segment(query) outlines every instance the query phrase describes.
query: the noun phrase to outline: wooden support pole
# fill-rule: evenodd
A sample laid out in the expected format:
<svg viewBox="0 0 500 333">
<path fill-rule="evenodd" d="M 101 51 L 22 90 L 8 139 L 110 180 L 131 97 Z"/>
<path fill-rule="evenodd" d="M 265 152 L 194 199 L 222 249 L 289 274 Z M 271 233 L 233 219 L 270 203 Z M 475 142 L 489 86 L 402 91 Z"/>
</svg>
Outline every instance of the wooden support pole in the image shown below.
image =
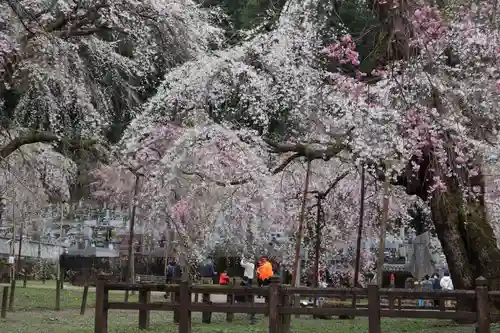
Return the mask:
<svg viewBox="0 0 500 333">
<path fill-rule="evenodd" d="M 150 323 L 150 311 L 148 310 L 139 310 L 139 329 L 149 329 Z M 139 290 L 139 303 L 142 304 L 148 304 L 150 301 L 150 291 L 146 290 Z"/>
<path fill-rule="evenodd" d="M 86 310 L 87 303 L 88 293 L 89 286 L 87 281 L 86 280 L 84 287 L 81 304 L 80 315 L 84 315 Z"/>
<path fill-rule="evenodd" d="M 6 318 L 7 307 L 7 303 L 9 291 L 9 287 L 4 285 L 2 294 L 1 313 L 1 318 L 4 319 Z"/>
</svg>

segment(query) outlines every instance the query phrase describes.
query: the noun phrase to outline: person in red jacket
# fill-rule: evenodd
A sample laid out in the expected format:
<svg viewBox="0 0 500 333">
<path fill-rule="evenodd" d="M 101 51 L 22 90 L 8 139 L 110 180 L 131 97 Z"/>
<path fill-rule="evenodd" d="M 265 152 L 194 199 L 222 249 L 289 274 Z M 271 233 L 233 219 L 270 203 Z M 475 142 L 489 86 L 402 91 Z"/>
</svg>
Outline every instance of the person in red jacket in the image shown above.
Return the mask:
<svg viewBox="0 0 500 333">
<path fill-rule="evenodd" d="M 227 271 L 224 271 L 220 276 L 219 280 L 219 284 L 222 285 L 228 285 L 230 280 L 229 275 L 228 277 Z"/>
</svg>

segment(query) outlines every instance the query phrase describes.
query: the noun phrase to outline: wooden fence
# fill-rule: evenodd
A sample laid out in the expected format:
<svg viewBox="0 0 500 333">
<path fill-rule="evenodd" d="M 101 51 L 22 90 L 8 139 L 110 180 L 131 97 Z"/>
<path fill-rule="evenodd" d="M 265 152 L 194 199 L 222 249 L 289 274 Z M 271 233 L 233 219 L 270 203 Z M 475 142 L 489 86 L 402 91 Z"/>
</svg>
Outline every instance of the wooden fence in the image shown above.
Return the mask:
<svg viewBox="0 0 500 333">
<path fill-rule="evenodd" d="M 396 318 L 421 318 L 459 320 L 466 320 L 477 324 L 477 333 L 490 333 L 490 322 L 500 319 L 500 313 L 490 313 L 490 299 L 500 297 L 500 292 L 488 291 L 487 282 L 483 277 L 476 280 L 476 290 L 435 291 L 426 292 L 403 289 L 380 289 L 376 284 L 370 284 L 367 288 L 319 289 L 304 287 L 292 287 L 285 285 L 280 285 L 278 280 L 273 279 L 269 287 L 249 288 L 232 286 L 227 288 L 218 288 L 206 285 L 191 285 L 187 280 L 175 285 L 109 283 L 101 278 L 97 281 L 95 317 L 95 333 L 107 333 L 108 319 L 108 311 L 115 309 L 139 311 L 139 329 L 148 329 L 150 320 L 150 311 L 174 311 L 174 321 L 179 325 L 179 333 L 191 333 L 191 312 L 211 312 L 227 313 L 227 320 L 232 321 L 233 313 L 264 314 L 268 316 L 269 326 L 269 333 L 285 333 L 289 332 L 292 315 L 368 317 L 369 333 L 381 333 L 381 317 Z M 368 303 L 353 307 L 293 307 L 292 300 L 296 295 L 305 296 L 352 299 L 366 298 Z M 139 302 L 110 302 L 108 296 L 110 290 L 133 291 L 139 291 Z M 419 299 L 440 300 L 440 309 L 417 308 L 419 309 L 405 307 L 402 301 Z M 474 301 L 476 305 L 475 312 L 447 308 L 444 301 Z M 174 296 L 170 302 L 150 302 L 151 291 L 171 292 Z M 210 303 L 207 294 L 227 294 L 228 303 Z M 192 302 L 192 294 L 204 294 L 203 303 Z M 253 303 L 254 296 L 267 296 L 267 303 Z M 250 302 L 234 303 L 235 296 L 247 296 Z M 386 299 L 388 304 L 382 304 L 381 299 Z"/>
</svg>

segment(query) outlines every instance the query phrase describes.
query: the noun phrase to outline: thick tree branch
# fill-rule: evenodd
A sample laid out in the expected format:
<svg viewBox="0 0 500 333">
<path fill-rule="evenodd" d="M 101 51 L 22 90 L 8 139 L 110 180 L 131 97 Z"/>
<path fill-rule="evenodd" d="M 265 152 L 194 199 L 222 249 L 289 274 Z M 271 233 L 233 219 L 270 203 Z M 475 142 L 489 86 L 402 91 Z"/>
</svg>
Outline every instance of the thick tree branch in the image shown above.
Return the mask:
<svg viewBox="0 0 500 333">
<path fill-rule="evenodd" d="M 36 143 L 50 143 L 55 142 L 60 140 L 60 138 L 52 133 L 46 132 L 32 132 L 24 136 L 18 137 L 13 139 L 6 145 L 0 149 L 0 157 L 5 158 L 20 148 L 25 145 Z"/>
<path fill-rule="evenodd" d="M 349 149 L 348 145 L 341 142 L 345 140 L 337 140 L 337 142 L 329 144 L 324 148 L 311 148 L 312 145 L 300 143 L 277 143 L 273 141 L 268 139 L 263 139 L 270 147 L 273 152 L 278 153 L 286 153 L 291 152 L 295 153 L 291 159 L 287 161 L 289 163 L 294 159 L 298 157 L 304 157 L 309 160 L 321 159 L 327 161 L 336 156 L 343 151 Z M 284 169 L 283 165 L 281 168 Z"/>
<path fill-rule="evenodd" d="M 82 28 L 76 29 L 74 30 L 62 31 L 58 33 L 59 38 L 64 38 L 79 37 L 92 35 L 96 33 L 115 30 L 109 27 L 105 26 L 98 26 L 100 27 Z"/>
<path fill-rule="evenodd" d="M 56 149 L 61 152 L 67 150 L 73 151 L 76 149 L 82 148 L 87 149 L 98 142 L 94 140 L 84 140 L 70 139 L 62 138 L 50 132 L 38 131 L 33 131 L 21 136 L 17 137 L 8 142 L 4 147 L 0 148 L 0 158 L 4 159 L 22 147 L 29 144 L 40 143 L 56 143 L 57 145 Z"/>
</svg>

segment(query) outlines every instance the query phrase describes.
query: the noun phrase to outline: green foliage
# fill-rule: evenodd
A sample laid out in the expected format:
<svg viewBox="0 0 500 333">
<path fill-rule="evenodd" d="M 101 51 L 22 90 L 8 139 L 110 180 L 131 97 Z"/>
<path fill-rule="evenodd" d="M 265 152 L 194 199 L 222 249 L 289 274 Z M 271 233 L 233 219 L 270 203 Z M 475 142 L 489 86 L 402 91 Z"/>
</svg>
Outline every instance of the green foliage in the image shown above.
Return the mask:
<svg viewBox="0 0 500 333">
<path fill-rule="evenodd" d="M 285 0 L 205 0 L 201 2 L 206 7 L 219 6 L 225 11 L 229 18 L 229 20 L 222 23 L 223 26 L 226 30 L 229 44 L 234 44 L 240 41 L 243 36 L 242 31 L 247 30 L 251 30 L 261 26 L 268 30 L 277 19 L 281 10 L 286 2 Z"/>
<path fill-rule="evenodd" d="M 355 0 L 357 1 L 335 1 L 333 6 L 329 6 L 325 5 L 323 9 L 320 13 L 326 16 L 327 22 L 324 31 L 322 31 L 325 45 L 335 42 L 340 36 L 347 33 L 351 35 L 356 43 L 357 49 L 359 53 L 361 62 L 360 69 L 362 72 L 369 73 L 375 68 L 380 60 L 381 55 L 379 51 L 383 37 L 383 28 L 375 13 L 368 8 L 365 1 Z"/>
</svg>

